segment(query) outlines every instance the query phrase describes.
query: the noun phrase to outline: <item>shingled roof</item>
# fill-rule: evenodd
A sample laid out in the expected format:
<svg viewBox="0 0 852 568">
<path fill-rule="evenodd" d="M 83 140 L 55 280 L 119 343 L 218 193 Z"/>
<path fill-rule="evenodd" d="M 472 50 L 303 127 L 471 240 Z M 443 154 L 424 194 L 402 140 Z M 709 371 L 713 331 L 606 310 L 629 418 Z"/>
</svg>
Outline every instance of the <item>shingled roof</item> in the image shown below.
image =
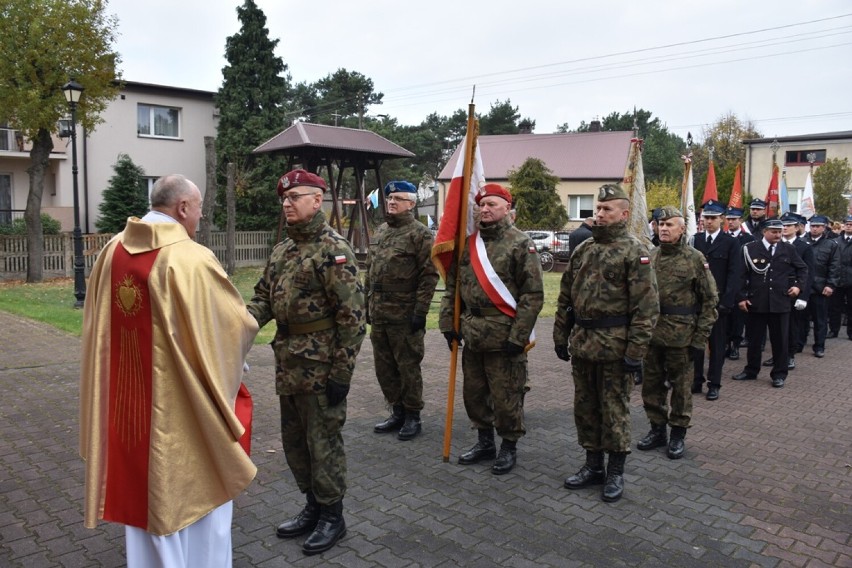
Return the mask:
<svg viewBox="0 0 852 568">
<path fill-rule="evenodd" d="M 281 152 L 286 153 L 291 150 L 310 148 L 362 153 L 374 158 L 384 159 L 389 158 L 414 157 L 413 153 L 371 131 L 301 122 L 297 122 L 253 150 L 254 153 L 266 153 Z"/>
<path fill-rule="evenodd" d="M 486 179 L 505 180 L 511 170 L 516 170 L 530 157 L 541 159 L 555 176 L 563 180 L 602 180 L 619 179 L 623 177 L 631 140 L 633 136 L 632 131 L 609 131 L 603 132 L 501 135 L 483 135 L 478 138 Z M 441 180 L 448 180 L 452 178 L 460 146 L 437 178 Z"/>
</svg>

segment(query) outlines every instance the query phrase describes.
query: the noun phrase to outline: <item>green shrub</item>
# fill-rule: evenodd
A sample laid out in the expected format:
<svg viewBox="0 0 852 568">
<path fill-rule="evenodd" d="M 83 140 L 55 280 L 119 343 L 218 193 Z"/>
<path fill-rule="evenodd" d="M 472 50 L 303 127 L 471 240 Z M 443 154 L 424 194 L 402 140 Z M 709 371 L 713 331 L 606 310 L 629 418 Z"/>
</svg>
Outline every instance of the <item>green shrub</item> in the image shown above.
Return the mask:
<svg viewBox="0 0 852 568">
<path fill-rule="evenodd" d="M 22 218 L 17 218 L 10 224 L 6 224 L 0 225 L 0 235 L 10 235 L 20 236 L 27 234 L 25 219 Z M 61 223 L 46 213 L 42 213 L 41 216 L 43 234 L 48 235 L 58 235 L 61 231 Z"/>
</svg>

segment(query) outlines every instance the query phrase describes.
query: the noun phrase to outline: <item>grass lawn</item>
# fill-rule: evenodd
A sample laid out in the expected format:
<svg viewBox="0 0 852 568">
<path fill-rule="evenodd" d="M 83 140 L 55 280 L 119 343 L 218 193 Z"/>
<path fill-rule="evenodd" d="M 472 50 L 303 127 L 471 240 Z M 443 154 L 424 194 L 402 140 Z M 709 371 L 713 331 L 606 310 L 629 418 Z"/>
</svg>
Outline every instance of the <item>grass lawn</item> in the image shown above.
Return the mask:
<svg viewBox="0 0 852 568">
<path fill-rule="evenodd" d="M 74 308 L 73 279 L 56 279 L 44 283 L 32 284 L 17 282 L 0 283 L 0 310 L 43 322 L 75 335 L 80 335 L 82 324 L 82 310 Z M 248 301 L 253 293 L 253 288 L 262 272 L 262 267 L 239 268 L 233 276 L 233 281 L 243 297 Z M 544 273 L 545 303 L 540 317 L 552 317 L 555 312 L 561 274 L 555 273 Z M 427 329 L 437 329 L 438 315 L 443 286 L 441 281 L 434 296 L 427 320 Z M 270 343 L 275 331 L 274 326 L 268 324 L 258 335 L 255 344 Z"/>
</svg>

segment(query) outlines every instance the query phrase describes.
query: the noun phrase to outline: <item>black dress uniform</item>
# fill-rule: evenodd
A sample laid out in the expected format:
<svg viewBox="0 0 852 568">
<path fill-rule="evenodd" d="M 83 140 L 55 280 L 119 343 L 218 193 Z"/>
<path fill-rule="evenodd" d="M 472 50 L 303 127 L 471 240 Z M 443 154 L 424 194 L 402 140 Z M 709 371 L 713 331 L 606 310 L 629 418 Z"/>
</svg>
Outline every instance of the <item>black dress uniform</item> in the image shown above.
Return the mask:
<svg viewBox="0 0 852 568">
<path fill-rule="evenodd" d="M 747 231 L 758 241 L 762 235 L 763 224 L 766 219 L 765 212 L 767 206 L 766 202 L 758 198 L 751 200 L 750 205 L 749 204 L 750 209 L 762 209 L 765 213 L 761 217 L 753 218 L 750 214 L 744 223 Z"/>
<path fill-rule="evenodd" d="M 838 286 L 840 271 L 838 250 L 838 244 L 824 235 L 815 239 L 809 234 L 805 239 L 814 252 L 814 269 L 811 281 L 811 294 L 807 309 L 809 320 L 813 321 L 814 335 L 813 349 L 815 356 L 820 357 L 824 356 L 826 336 L 828 329 L 828 303 L 830 296 L 823 295 L 823 290 L 827 287 L 834 291 Z M 828 219 L 821 215 L 816 215 L 810 218 L 811 225 L 827 225 Z M 805 325 L 799 330 L 802 345 L 806 344 L 809 325 Z"/>
<path fill-rule="evenodd" d="M 739 360 L 739 349 L 743 341 L 746 313 L 739 310 L 736 305 L 732 312 L 728 316 L 728 328 L 727 333 L 728 351 L 727 355 L 732 360 Z M 755 240 L 753 236 L 741 228 L 734 232 L 730 232 L 731 236 L 738 241 L 740 248 L 749 242 Z M 726 213 L 726 218 L 736 217 L 738 218 L 742 216 L 742 209 L 729 207 Z M 736 285 L 739 286 L 739 280 Z"/>
<path fill-rule="evenodd" d="M 794 366 L 793 358 L 796 353 L 802 352 L 808 332 L 808 312 L 804 310 L 795 310 L 791 312 L 789 340 L 788 344 L 790 360 L 788 365 Z M 808 268 L 808 282 L 801 290 L 800 295 L 796 298 L 808 302 L 811 295 L 811 286 L 810 281 L 813 277 L 814 271 L 814 256 L 813 251 L 802 237 L 797 237 L 791 243 Z M 785 217 L 793 216 L 799 224 L 804 225 L 806 221 L 805 217 L 795 214 L 787 213 L 782 218 L 782 223 L 786 224 Z M 804 337 L 801 336 L 801 329 L 804 329 Z"/>
<path fill-rule="evenodd" d="M 847 319 L 846 330 L 847 337 L 852 341 L 852 234 L 842 233 L 835 240 L 838 244 L 838 252 L 840 271 L 838 286 L 831 298 L 829 305 L 829 328 L 831 337 L 837 337 L 841 328 L 842 318 L 845 313 Z M 845 219 L 846 224 L 852 222 L 852 214 Z"/>
<path fill-rule="evenodd" d="M 720 229 L 714 237 L 703 231 L 695 235 L 693 243 L 694 248 L 703 253 L 715 282 L 719 294 L 718 317 L 712 328 L 708 341 L 709 345 L 709 362 L 707 372 L 708 391 L 707 398 L 712 401 L 718 398 L 718 391 L 721 385 L 721 376 L 726 354 L 727 332 L 727 318 L 736 307 L 736 294 L 740 284 L 742 267 L 741 248 L 739 241 Z M 694 364 L 693 393 L 700 393 L 704 378 L 704 350 L 694 352 Z M 703 215 L 722 215 L 725 207 L 714 201 L 709 201 L 703 205 Z"/>
<path fill-rule="evenodd" d="M 801 290 L 807 285 L 808 273 L 807 267 L 792 245 L 782 241 L 770 247 L 764 238 L 744 245 L 743 250 L 743 266 L 738 301 L 749 301 L 746 334 L 749 343 L 746 367 L 742 373 L 734 376 L 734 380 L 755 380 L 761 368 L 761 348 L 768 325 L 774 363 L 770 374 L 773 387 L 783 387 L 788 373 L 788 351 L 789 317 L 792 306 L 787 291 L 794 286 Z M 781 221 L 771 220 L 764 223 L 764 230 L 781 227 Z"/>
</svg>

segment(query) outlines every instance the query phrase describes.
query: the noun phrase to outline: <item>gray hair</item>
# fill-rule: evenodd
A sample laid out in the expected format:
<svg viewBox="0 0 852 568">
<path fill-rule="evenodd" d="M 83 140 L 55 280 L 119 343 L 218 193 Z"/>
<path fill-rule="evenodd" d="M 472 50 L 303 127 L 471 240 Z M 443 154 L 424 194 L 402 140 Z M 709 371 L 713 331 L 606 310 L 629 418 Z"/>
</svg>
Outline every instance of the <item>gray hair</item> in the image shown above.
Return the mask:
<svg viewBox="0 0 852 568">
<path fill-rule="evenodd" d="M 184 197 L 192 192 L 193 184 L 189 179 L 180 174 L 169 174 L 158 179 L 154 185 L 151 195 L 151 205 L 152 209 L 163 208 L 168 208 L 174 206 Z"/>
</svg>

